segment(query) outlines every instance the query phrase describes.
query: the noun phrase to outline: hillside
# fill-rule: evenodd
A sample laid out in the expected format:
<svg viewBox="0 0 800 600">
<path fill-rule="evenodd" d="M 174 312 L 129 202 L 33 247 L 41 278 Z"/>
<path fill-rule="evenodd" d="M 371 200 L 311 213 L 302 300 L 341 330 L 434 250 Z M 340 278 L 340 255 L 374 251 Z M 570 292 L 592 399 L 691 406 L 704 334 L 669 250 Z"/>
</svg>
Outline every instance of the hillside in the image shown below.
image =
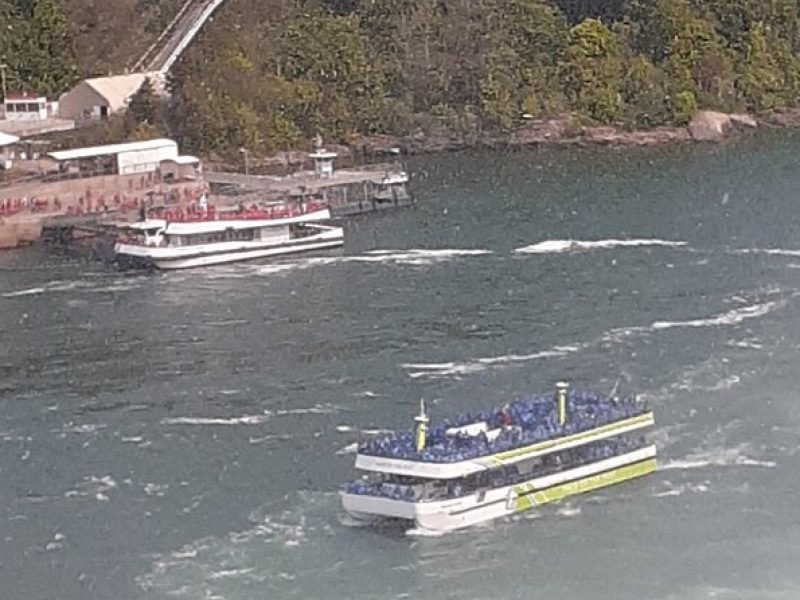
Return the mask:
<svg viewBox="0 0 800 600">
<path fill-rule="evenodd" d="M 698 108 L 762 113 L 797 104 L 800 93 L 798 5 L 794 0 L 227 0 L 175 67 L 170 83 L 174 98 L 163 116 L 141 110 L 127 133 L 165 129 L 195 152 L 233 156 L 244 146 L 257 155 L 306 145 L 318 132 L 331 141 L 354 141 L 373 134 L 405 135 L 418 131 L 443 131 L 472 136 L 512 130 L 525 120 L 569 114 L 576 122 L 636 128 L 685 123 Z M 79 75 L 117 69 L 134 60 L 181 4 L 176 0 L 120 0 L 112 4 L 91 0 L 62 0 L 64 18 L 59 21 L 57 0 L 0 0 L 0 18 L 32 23 L 37 43 L 24 45 L 11 62 L 14 78 L 54 92 Z M 7 16 L 15 3 L 17 16 Z M 138 105 L 151 106 L 146 97 Z"/>
<path fill-rule="evenodd" d="M 63 9 L 70 23 L 73 32 L 79 72 L 83 76 L 119 73 L 133 64 L 168 24 L 181 7 L 183 0 L 95 0 L 62 0 Z"/>
<path fill-rule="evenodd" d="M 116 0 L 112 2 L 97 0 L 0 0 L 0 56 L 7 67 L 8 90 L 21 89 L 42 92 L 53 98 L 67 89 L 79 78 L 122 72 L 133 63 L 156 38 L 180 8 L 183 0 Z"/>
<path fill-rule="evenodd" d="M 190 49 L 174 72 L 174 105 L 169 117 L 173 132 L 198 151 L 234 154 L 240 146 L 262 153 L 304 144 L 318 132 L 330 140 L 352 140 L 368 134 L 403 134 L 440 128 L 460 134 L 513 130 L 523 119 L 572 114 L 581 123 L 610 124 L 633 128 L 685 123 L 698 108 L 760 112 L 795 105 L 800 94 L 800 62 L 798 58 L 798 9 L 795 0 L 316 0 L 228 0 L 216 19 Z"/>
</svg>

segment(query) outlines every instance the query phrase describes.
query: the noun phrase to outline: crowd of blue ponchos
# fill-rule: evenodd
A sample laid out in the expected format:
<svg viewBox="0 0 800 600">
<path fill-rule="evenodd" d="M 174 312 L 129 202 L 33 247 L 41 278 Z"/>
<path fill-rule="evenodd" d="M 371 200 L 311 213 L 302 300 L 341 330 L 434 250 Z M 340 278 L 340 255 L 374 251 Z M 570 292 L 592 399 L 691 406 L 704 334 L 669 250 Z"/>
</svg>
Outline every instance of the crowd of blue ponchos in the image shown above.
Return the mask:
<svg viewBox="0 0 800 600">
<path fill-rule="evenodd" d="M 421 453 L 416 450 L 413 431 L 397 432 L 391 435 L 373 439 L 360 444 L 358 450 L 360 454 L 398 459 L 438 463 L 452 463 L 497 453 L 580 432 L 635 416 L 648 411 L 647 407 L 633 398 L 611 398 L 580 391 L 570 391 L 567 396 L 566 422 L 564 426 L 558 426 L 555 394 L 513 401 L 501 410 L 473 414 L 468 413 L 451 420 L 446 419 L 428 429 L 425 448 Z M 483 434 L 475 436 L 447 436 L 446 430 L 479 422 L 486 422 L 489 430 L 502 426 L 504 411 L 510 420 L 510 427 L 505 427 L 498 437 L 491 441 Z"/>
</svg>

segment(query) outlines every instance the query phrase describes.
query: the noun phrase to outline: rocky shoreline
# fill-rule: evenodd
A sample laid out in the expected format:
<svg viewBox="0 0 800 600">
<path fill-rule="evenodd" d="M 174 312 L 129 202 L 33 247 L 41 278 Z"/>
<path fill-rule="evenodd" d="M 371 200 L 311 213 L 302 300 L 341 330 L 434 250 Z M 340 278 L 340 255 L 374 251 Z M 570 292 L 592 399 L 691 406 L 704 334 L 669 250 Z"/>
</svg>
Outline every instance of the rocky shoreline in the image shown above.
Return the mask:
<svg viewBox="0 0 800 600">
<path fill-rule="evenodd" d="M 774 113 L 757 118 L 747 114 L 731 114 L 712 111 L 699 111 L 687 126 L 660 126 L 649 129 L 631 130 L 622 127 L 581 125 L 570 117 L 536 120 L 530 120 L 511 132 L 504 134 L 473 130 L 463 134 L 442 128 L 422 129 L 405 136 L 380 135 L 364 137 L 349 145 L 326 145 L 327 150 L 335 151 L 344 162 L 362 157 L 369 159 L 399 152 L 405 155 L 429 154 L 476 148 L 512 149 L 531 147 L 645 147 L 676 143 L 697 142 L 721 142 L 738 134 L 761 127 L 787 128 L 800 126 L 800 110 Z M 307 163 L 308 156 L 306 151 L 289 151 L 258 159 L 251 159 L 251 166 L 260 171 L 290 171 Z M 236 170 L 238 166 L 207 158 L 213 169 Z"/>
<path fill-rule="evenodd" d="M 784 113 L 773 115 L 761 121 L 748 114 L 730 114 L 712 111 L 699 111 L 687 126 L 661 126 L 650 129 L 630 130 L 613 126 L 586 126 L 577 124 L 570 118 L 533 120 L 506 135 L 454 134 L 445 131 L 431 132 L 420 131 L 413 135 L 401 137 L 377 136 L 363 139 L 356 150 L 366 155 L 384 154 L 397 147 L 405 154 L 419 154 L 457 150 L 474 147 L 507 148 L 550 146 L 572 146 L 583 147 L 600 146 L 623 147 L 641 147 L 680 142 L 720 142 L 745 130 L 758 128 L 761 124 L 786 127 L 800 124 L 800 113 Z"/>
</svg>

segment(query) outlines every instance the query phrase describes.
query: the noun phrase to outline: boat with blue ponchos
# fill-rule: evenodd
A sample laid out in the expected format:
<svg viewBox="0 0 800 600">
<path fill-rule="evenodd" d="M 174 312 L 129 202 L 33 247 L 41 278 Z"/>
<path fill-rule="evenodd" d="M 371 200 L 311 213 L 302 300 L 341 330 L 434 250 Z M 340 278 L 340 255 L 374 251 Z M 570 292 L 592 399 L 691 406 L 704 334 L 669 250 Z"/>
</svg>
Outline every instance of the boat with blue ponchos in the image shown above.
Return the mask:
<svg viewBox="0 0 800 600">
<path fill-rule="evenodd" d="M 431 426 L 423 401 L 413 430 L 396 432 L 359 443 L 355 467 L 365 475 L 346 486 L 341 495 L 344 509 L 355 519 L 371 522 L 389 518 L 407 520 L 416 528 L 443 531 L 454 530 L 533 508 L 537 506 L 646 475 L 656 469 L 656 447 L 642 434 L 655 423 L 652 411 L 635 397 L 622 397 L 570 390 L 568 384 L 559 382 L 554 393 L 527 399 L 516 400 L 496 410 L 464 415 Z"/>
</svg>

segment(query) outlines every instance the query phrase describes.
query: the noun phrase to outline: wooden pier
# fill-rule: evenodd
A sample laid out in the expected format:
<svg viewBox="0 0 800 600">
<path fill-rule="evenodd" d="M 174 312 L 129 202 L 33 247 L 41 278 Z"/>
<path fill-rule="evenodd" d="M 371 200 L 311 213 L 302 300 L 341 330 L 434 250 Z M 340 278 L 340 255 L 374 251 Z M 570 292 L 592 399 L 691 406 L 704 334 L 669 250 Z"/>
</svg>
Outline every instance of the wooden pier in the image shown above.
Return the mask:
<svg viewBox="0 0 800 600">
<path fill-rule="evenodd" d="M 414 198 L 407 188 L 408 177 L 401 166 L 393 164 L 381 164 L 357 169 L 331 170 L 327 172 L 318 165 L 315 171 L 305 171 L 283 177 L 220 172 L 206 172 L 205 177 L 213 193 L 226 204 L 248 204 L 291 199 L 299 201 L 312 200 L 321 201 L 328 204 L 334 217 L 339 218 L 410 205 L 414 203 Z"/>
</svg>

